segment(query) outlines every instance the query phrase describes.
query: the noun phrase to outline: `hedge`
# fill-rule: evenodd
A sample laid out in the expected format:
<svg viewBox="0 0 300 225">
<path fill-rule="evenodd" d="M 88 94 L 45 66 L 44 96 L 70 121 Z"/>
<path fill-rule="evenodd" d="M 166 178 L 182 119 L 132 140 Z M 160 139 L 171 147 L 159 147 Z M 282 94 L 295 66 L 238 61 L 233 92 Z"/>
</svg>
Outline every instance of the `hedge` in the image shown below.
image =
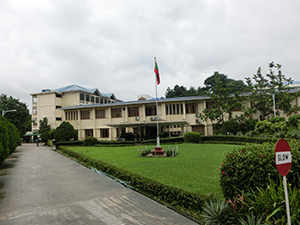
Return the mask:
<svg viewBox="0 0 300 225">
<path fill-rule="evenodd" d="M 95 145 L 95 146 L 102 147 L 100 146 L 105 147 L 103 146 L 107 147 L 111 146 L 115 147 L 126 146 L 133 146 L 135 145 L 135 141 L 100 141 L 98 140 Z M 83 146 L 84 144 L 84 140 L 80 140 L 76 141 L 65 141 L 57 142 L 55 143 L 56 149 L 59 149 L 60 146 Z"/>
<path fill-rule="evenodd" d="M 246 193 L 251 190 L 257 190 L 257 187 L 266 188 L 269 183 L 269 179 L 277 182 L 279 173 L 277 171 L 274 160 L 274 155 L 275 143 L 265 143 L 263 144 L 249 144 L 235 149 L 225 154 L 225 158 L 220 169 L 220 182 L 225 198 L 233 198 L 240 192 L 236 189 L 242 190 Z M 300 143 L 294 140 L 289 142 L 292 154 L 292 166 L 290 171 L 287 176 L 287 180 L 288 184 L 299 189 L 300 187 L 300 163 L 299 159 L 300 155 Z"/>
<path fill-rule="evenodd" d="M 263 138 L 253 137 L 243 136 L 225 135 L 214 135 L 212 136 L 202 136 L 201 139 L 201 143 L 209 143 L 224 142 L 231 143 L 229 142 L 236 143 L 240 142 L 245 143 L 254 143 L 261 144 L 267 142 L 275 142 L 279 139 L 269 138 Z"/>
<path fill-rule="evenodd" d="M 79 154 L 70 150 L 65 147 L 60 147 L 59 151 L 68 156 L 74 158 L 80 163 L 88 167 L 92 167 L 119 179 L 124 182 L 128 183 L 132 187 L 143 194 L 170 205 L 174 207 L 183 208 L 188 210 L 194 213 L 200 213 L 205 202 L 211 196 L 202 195 L 190 192 L 177 188 L 167 185 L 161 183 L 142 176 L 128 171 L 109 164 L 93 158 Z"/>
<path fill-rule="evenodd" d="M 15 151 L 16 147 L 20 145 L 21 143 L 21 138 L 20 138 L 18 129 L 15 126 L 15 125 L 10 122 L 6 119 L 4 117 L 0 116 L 0 164 L 5 161 L 8 156 Z"/>
<path fill-rule="evenodd" d="M 174 137 L 172 138 L 160 138 L 160 143 L 172 143 L 177 144 L 182 143 L 184 142 L 184 138 L 182 137 Z M 157 143 L 157 139 L 148 139 L 150 140 L 145 140 L 140 143 L 143 145 L 151 144 L 155 144 Z"/>
</svg>

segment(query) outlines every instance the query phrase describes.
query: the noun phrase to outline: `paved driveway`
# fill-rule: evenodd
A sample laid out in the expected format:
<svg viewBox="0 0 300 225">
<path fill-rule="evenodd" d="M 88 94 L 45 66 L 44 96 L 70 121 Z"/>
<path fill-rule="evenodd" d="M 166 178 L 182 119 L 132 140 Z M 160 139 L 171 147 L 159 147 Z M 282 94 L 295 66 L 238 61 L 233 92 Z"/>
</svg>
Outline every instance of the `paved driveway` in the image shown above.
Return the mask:
<svg viewBox="0 0 300 225">
<path fill-rule="evenodd" d="M 25 144 L 18 147 L 16 151 L 0 167 L 0 224 L 14 225 L 23 224 L 21 225 L 65 224 L 110 224 L 114 225 L 129 224 L 149 224 L 153 225 L 158 224 L 174 224 L 191 225 L 196 223 L 160 204 L 126 187 L 92 171 L 65 157 L 53 151 L 49 147 L 39 146 L 32 144 Z"/>
</svg>

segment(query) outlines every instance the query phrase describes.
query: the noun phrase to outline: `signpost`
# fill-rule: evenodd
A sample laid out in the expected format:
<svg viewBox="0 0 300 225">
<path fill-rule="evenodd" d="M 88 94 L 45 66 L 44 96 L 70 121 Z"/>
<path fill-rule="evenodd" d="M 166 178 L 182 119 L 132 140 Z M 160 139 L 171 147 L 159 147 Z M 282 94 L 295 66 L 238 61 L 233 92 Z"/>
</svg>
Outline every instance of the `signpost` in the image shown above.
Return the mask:
<svg viewBox="0 0 300 225">
<path fill-rule="evenodd" d="M 285 139 L 279 139 L 276 144 L 275 146 L 275 150 L 274 154 L 275 162 L 276 167 L 280 175 L 283 176 L 284 186 L 285 195 L 286 205 L 287 215 L 288 225 L 291 225 L 290 216 L 289 204 L 287 188 L 286 180 L 286 176 L 290 170 L 292 163 L 292 156 L 290 147 L 288 143 Z"/>
</svg>

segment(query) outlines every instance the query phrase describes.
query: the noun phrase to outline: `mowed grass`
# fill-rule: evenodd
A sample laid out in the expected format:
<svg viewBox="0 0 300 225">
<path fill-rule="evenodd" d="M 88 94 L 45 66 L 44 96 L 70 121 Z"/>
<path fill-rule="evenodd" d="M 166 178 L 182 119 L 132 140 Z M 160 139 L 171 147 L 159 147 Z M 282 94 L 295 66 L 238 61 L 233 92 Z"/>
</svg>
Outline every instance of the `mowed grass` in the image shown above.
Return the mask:
<svg viewBox="0 0 300 225">
<path fill-rule="evenodd" d="M 233 145 L 211 144 L 187 144 L 186 143 L 178 145 L 179 153 L 176 157 L 138 157 L 138 149 L 145 148 L 145 146 L 115 147 L 67 147 L 71 150 L 94 158 L 110 164 L 127 170 L 171 186 L 176 187 L 192 192 L 206 195 L 210 195 L 214 193 L 215 197 L 221 198 L 223 197 L 219 181 L 219 169 L 224 159 L 224 153 L 238 147 Z M 161 145 L 165 150 L 168 146 Z M 147 147 L 154 150 L 154 146 Z"/>
</svg>

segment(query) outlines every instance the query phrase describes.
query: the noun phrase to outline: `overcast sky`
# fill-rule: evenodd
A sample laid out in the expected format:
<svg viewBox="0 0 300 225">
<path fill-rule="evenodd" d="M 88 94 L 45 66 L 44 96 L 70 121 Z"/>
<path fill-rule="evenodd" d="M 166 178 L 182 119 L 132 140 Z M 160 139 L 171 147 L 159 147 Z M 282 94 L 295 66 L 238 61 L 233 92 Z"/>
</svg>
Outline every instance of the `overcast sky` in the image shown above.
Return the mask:
<svg viewBox="0 0 300 225">
<path fill-rule="evenodd" d="M 176 84 L 196 88 L 203 85 L 204 80 L 216 71 L 225 74 L 230 78 L 245 80 L 244 77 L 252 77 L 260 65 L 264 74 L 268 73 L 268 63 L 272 61 L 281 64 L 283 73 L 289 78 L 300 82 L 300 0 L 294 0 L 165 0 L 36 0 L 0 0 L 0 92 L 19 99 L 31 107 L 31 93 L 39 93 L 43 89 L 53 89 L 75 84 L 88 88 L 97 88 L 104 93 L 114 93 L 116 97 L 122 100 L 136 100 L 139 94 L 155 95 L 154 57 L 156 56 L 161 76 L 161 83 L 158 87 L 158 97 L 164 96 L 167 88 L 173 88 Z"/>
</svg>

